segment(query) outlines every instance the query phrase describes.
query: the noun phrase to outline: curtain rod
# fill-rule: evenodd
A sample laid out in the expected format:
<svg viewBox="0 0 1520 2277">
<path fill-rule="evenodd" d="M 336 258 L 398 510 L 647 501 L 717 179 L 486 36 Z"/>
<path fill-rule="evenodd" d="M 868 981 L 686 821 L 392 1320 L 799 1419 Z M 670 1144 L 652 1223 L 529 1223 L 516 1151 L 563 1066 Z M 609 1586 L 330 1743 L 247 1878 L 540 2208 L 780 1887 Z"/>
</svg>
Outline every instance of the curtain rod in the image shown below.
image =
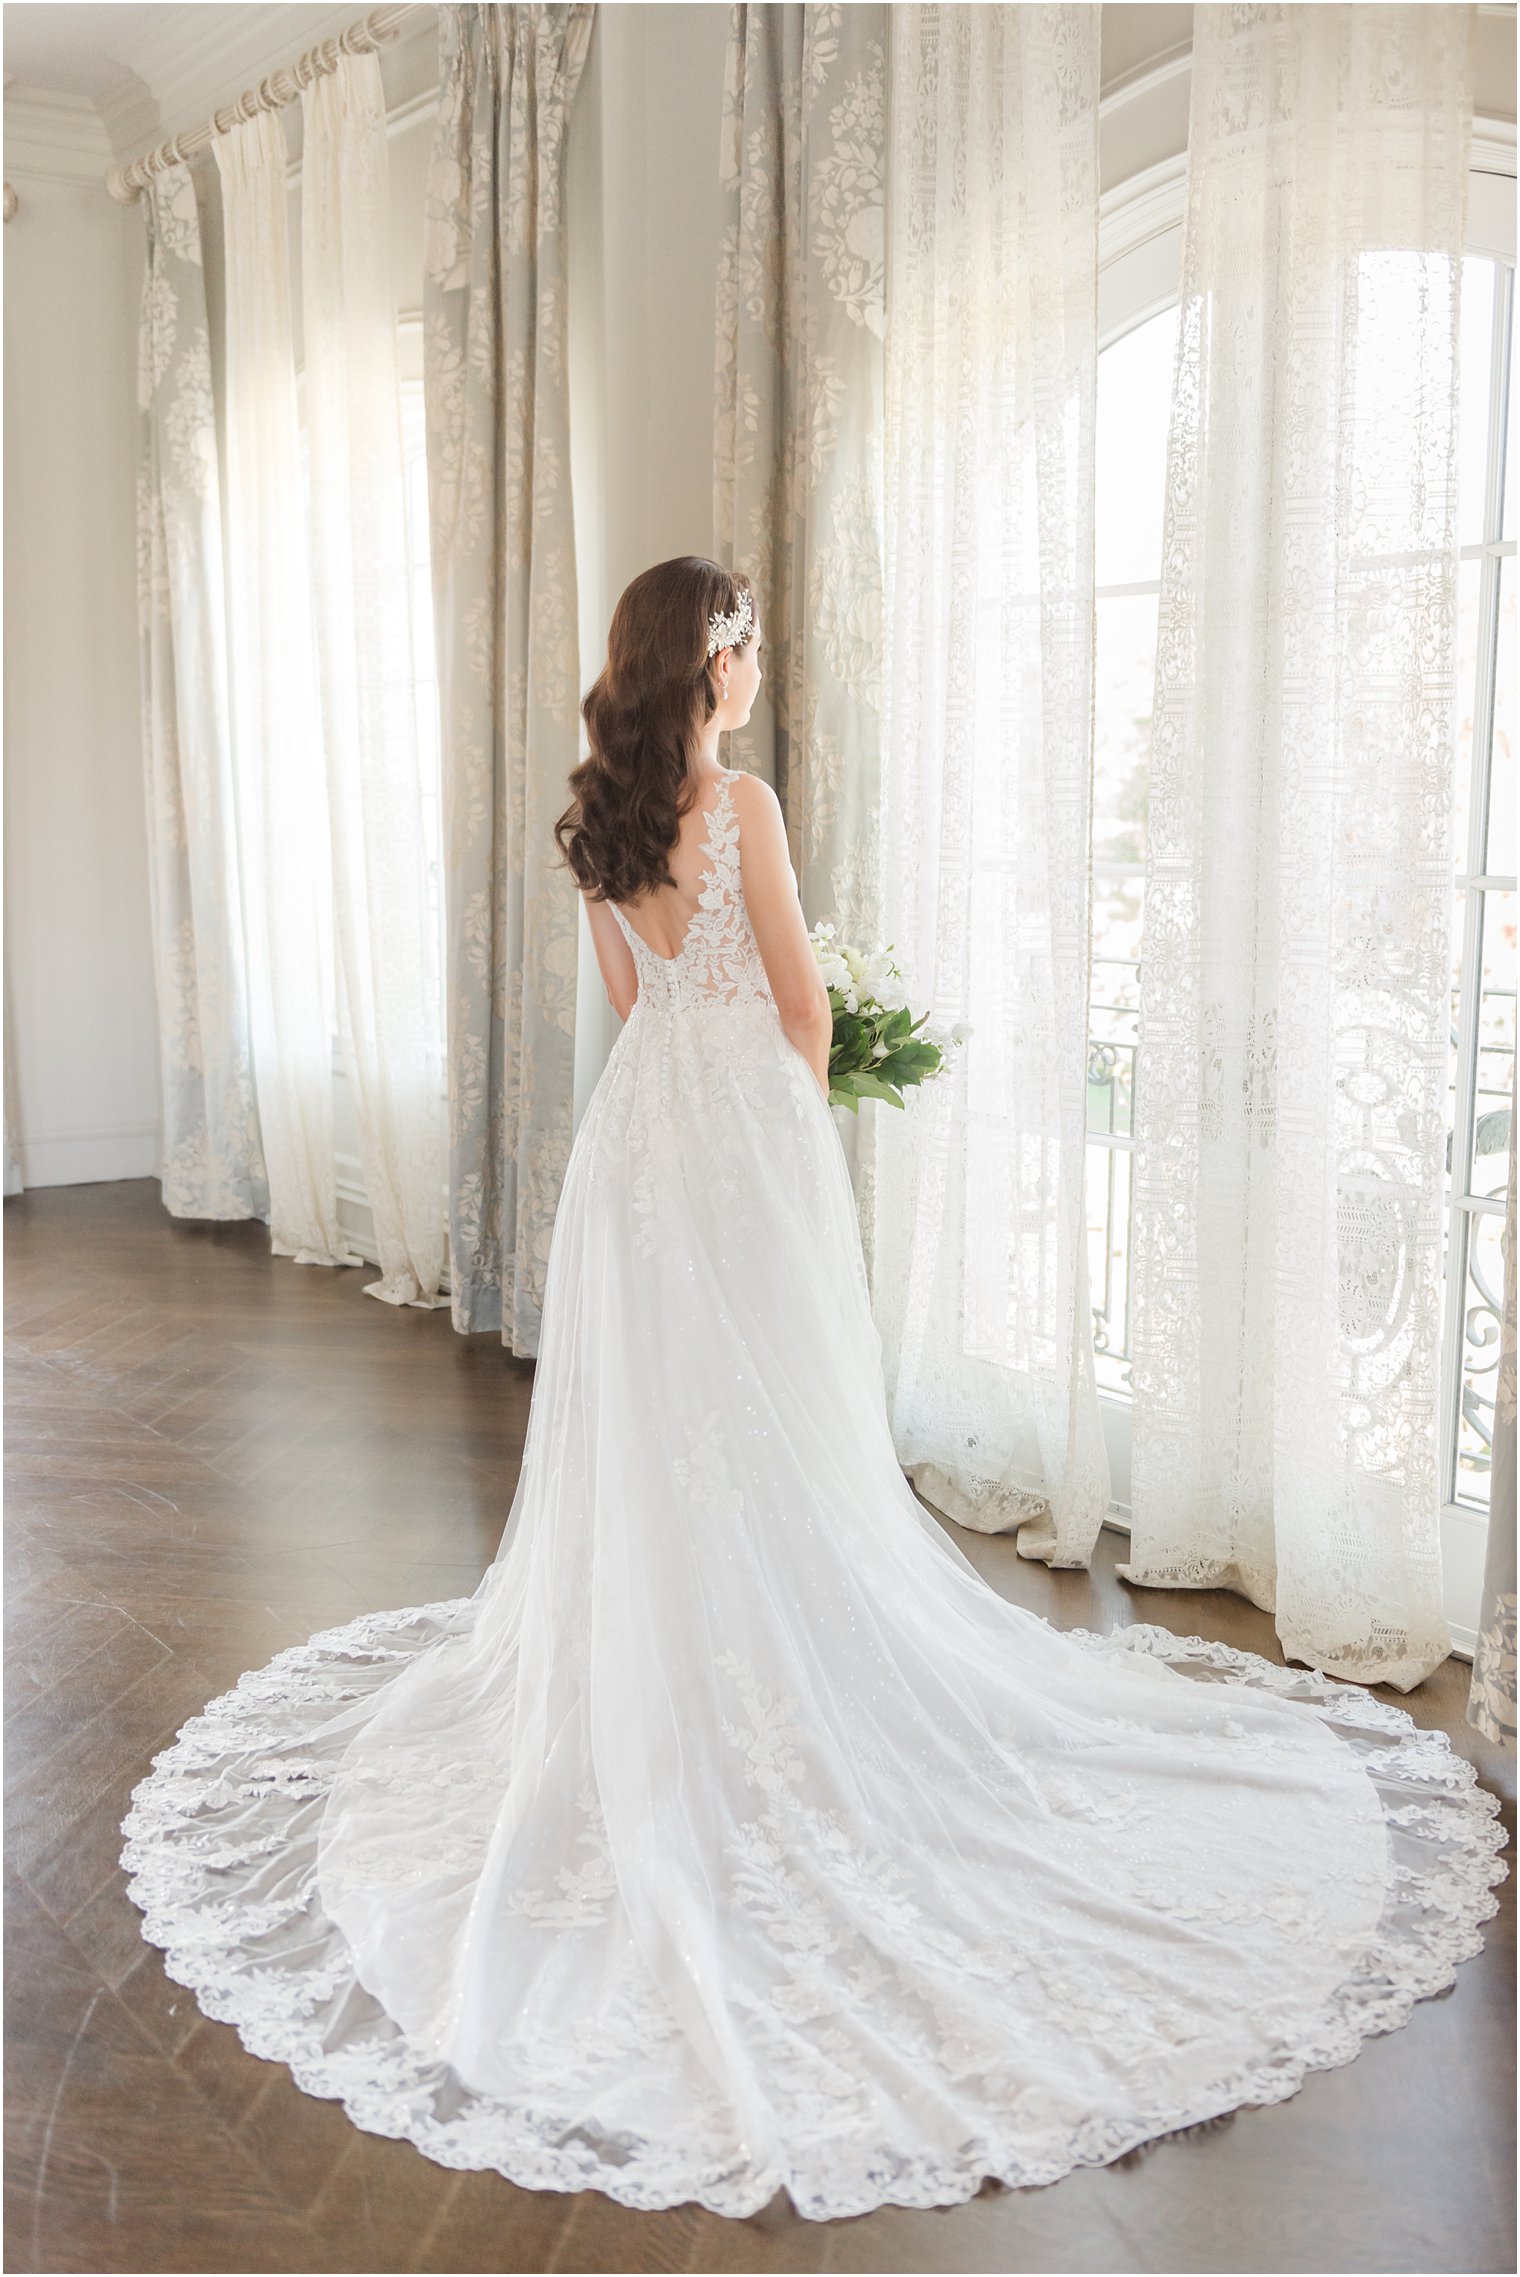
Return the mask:
<svg viewBox="0 0 1520 2277">
<path fill-rule="evenodd" d="M 152 178 L 174 164 L 184 162 L 237 125 L 263 111 L 278 110 L 297 98 L 306 86 L 335 68 L 342 55 L 374 51 L 390 43 L 406 20 L 426 12 L 417 0 L 409 0 L 409 4 L 381 6 L 269 75 L 234 102 L 217 109 L 208 122 L 173 137 L 143 157 L 108 171 L 105 184 L 113 199 L 126 206 L 136 201 Z"/>
</svg>

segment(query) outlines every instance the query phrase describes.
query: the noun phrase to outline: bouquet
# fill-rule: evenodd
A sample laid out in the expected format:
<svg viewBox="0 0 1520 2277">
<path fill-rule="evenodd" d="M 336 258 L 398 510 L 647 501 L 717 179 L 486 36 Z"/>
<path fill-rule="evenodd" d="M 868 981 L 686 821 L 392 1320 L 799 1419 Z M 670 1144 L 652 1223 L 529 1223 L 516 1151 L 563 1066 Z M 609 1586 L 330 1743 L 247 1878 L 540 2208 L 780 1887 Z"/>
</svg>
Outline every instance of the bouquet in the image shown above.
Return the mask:
<svg viewBox="0 0 1520 2277">
<path fill-rule="evenodd" d="M 904 1089 L 941 1075 L 970 1032 L 963 1022 L 947 1028 L 926 1012 L 915 1018 L 908 1005 L 901 976 L 889 947 L 868 953 L 838 939 L 834 925 L 820 921 L 809 935 L 827 990 L 834 1020 L 828 1069 L 830 1103 L 857 1111 L 862 1097 L 874 1097 L 902 1107 Z"/>
</svg>

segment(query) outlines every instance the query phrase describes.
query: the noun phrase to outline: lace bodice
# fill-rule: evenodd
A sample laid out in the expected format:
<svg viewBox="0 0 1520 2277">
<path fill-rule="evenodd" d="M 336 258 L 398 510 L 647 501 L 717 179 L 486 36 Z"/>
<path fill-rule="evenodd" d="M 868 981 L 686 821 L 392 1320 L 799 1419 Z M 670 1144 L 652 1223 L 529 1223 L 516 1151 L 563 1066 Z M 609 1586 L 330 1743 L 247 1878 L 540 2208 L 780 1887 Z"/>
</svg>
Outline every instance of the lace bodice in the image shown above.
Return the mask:
<svg viewBox="0 0 1520 2277">
<path fill-rule="evenodd" d="M 638 1005 L 664 1011 L 704 1008 L 717 1004 L 769 1003 L 773 1001 L 744 900 L 740 867 L 739 824 L 733 805 L 734 771 L 721 777 L 702 845 L 708 855 L 698 905 L 689 922 L 680 948 L 673 957 L 662 957 L 639 936 L 617 903 L 608 903 L 633 953 L 639 986 Z"/>
</svg>

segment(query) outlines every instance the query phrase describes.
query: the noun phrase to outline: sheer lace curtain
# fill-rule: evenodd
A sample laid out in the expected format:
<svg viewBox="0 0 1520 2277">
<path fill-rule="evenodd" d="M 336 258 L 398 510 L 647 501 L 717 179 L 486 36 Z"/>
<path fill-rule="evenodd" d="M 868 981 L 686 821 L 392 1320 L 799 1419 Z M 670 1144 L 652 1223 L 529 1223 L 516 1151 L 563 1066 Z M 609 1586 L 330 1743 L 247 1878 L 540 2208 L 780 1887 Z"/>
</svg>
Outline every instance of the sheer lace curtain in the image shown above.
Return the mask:
<svg viewBox="0 0 1520 2277">
<path fill-rule="evenodd" d="M 330 853 L 293 343 L 287 229 L 287 147 L 279 115 L 264 110 L 218 138 L 213 145 L 221 177 L 226 269 L 226 398 L 228 550 L 233 749 L 246 925 L 254 1073 L 268 1175 L 272 1248 L 305 1264 L 359 1264 L 339 1227 L 334 1153 L 332 1044 L 333 958 Z"/>
<path fill-rule="evenodd" d="M 139 335 L 138 394 L 141 436 L 137 492 L 138 599 L 149 889 L 160 1046 L 163 1202 L 175 1216 L 226 1220 L 265 1214 L 269 1204 L 254 1095 L 228 709 L 221 490 L 199 210 L 190 168 L 178 163 L 153 178 L 143 196 L 146 251 Z"/>
<path fill-rule="evenodd" d="M 905 1115 L 877 1114 L 872 1277 L 899 1455 L 924 1497 L 960 1523 L 986 1531 L 1019 1530 L 1020 1551 L 1063 1565 L 1086 1561 L 1108 1505 L 1109 1478 L 1094 1378 L 1083 1203 L 1089 943 L 1099 10 L 1083 6 L 899 7 L 890 10 L 886 311 L 886 659 L 881 791 L 886 907 L 915 997 L 974 1031 L 954 1076 L 924 1090 Z"/>
<path fill-rule="evenodd" d="M 449 1044 L 450 1270 L 456 1328 L 498 1332 L 516 1354 L 536 1354 L 551 1232 L 571 1140 L 578 915 L 573 881 L 558 863 L 551 834 L 580 745 L 576 572 L 570 480 L 563 184 L 568 117 L 590 42 L 591 6 L 445 6 L 440 9 L 440 104 L 428 184 L 424 282 L 425 380 L 435 622 L 443 733 L 444 836 L 450 891 L 446 969 Z"/>
<path fill-rule="evenodd" d="M 1457 328 L 1469 131 L 1469 9 L 1454 6 L 1276 6 L 1196 9 L 1181 323 L 1170 441 L 1150 804 L 1135 1161 L 1132 1579 L 1161 1586 L 1232 1587 L 1274 1612 L 1285 1653 L 1341 1676 L 1413 1686 L 1444 1657 L 1437 1453 L 1451 874 Z"/>
<path fill-rule="evenodd" d="M 416 705 L 394 292 L 390 272 L 387 124 L 378 56 L 347 55 L 303 91 L 302 266 L 312 574 L 328 793 L 340 1032 L 357 1114 L 365 1191 L 372 1213 L 382 1277 L 366 1293 L 395 1304 L 437 1305 L 444 1262 L 446 1208 L 439 940 L 430 885 Z"/>
</svg>

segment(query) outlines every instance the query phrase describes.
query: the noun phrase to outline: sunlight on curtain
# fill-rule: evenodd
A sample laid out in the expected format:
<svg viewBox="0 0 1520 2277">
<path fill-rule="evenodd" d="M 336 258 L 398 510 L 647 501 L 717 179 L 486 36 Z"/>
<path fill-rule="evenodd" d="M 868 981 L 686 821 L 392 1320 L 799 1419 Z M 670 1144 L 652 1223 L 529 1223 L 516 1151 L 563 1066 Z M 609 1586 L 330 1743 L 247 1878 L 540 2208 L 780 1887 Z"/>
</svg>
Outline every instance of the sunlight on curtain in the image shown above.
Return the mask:
<svg viewBox="0 0 1520 2277">
<path fill-rule="evenodd" d="M 303 93 L 302 240 L 306 424 L 309 447 L 312 564 L 330 819 L 340 1029 L 355 1099 L 364 1177 L 383 1277 L 365 1292 L 395 1304 L 438 1305 L 445 1246 L 443 1038 L 415 696 L 395 299 L 391 279 L 387 125 L 378 56 L 344 55 Z"/>
<path fill-rule="evenodd" d="M 872 1273 L 899 1456 L 926 1498 L 960 1523 L 986 1531 L 1019 1530 L 1020 1552 L 1065 1565 L 1086 1561 L 1109 1503 L 1109 1475 L 1095 1388 L 1083 1201 L 1089 943 L 1097 209 L 1098 10 L 1079 6 L 901 7 L 891 10 L 886 310 L 886 682 L 882 775 L 885 911 L 916 999 L 973 1030 L 955 1073 L 877 1120 Z"/>
<path fill-rule="evenodd" d="M 149 892 L 160 1052 L 162 1193 L 165 1209 L 179 1217 L 233 1220 L 265 1215 L 268 1199 L 254 1096 L 228 708 L 221 490 L 199 210 L 190 169 L 179 163 L 154 176 L 142 196 L 147 238 L 139 337 L 138 396 L 142 435 L 137 491 L 138 599 Z"/>
<path fill-rule="evenodd" d="M 1442 1607 L 1437 1456 L 1450 926 L 1458 313 L 1468 141 L 1470 11 L 1462 7 L 1283 6 L 1195 11 L 1188 197 L 1162 575 L 1136 1105 L 1131 1579 L 1163 1587 L 1232 1587 L 1275 1614 L 1285 1653 L 1335 1674 L 1411 1687 L 1450 1649 Z"/>
<path fill-rule="evenodd" d="M 233 747 L 246 918 L 254 1073 L 269 1181 L 272 1248 L 305 1264 L 358 1264 L 338 1226 L 333 1132 L 331 870 L 293 352 L 287 233 L 286 143 L 278 115 L 265 110 L 215 140 L 222 186 L 226 259 L 227 493 Z"/>
</svg>

